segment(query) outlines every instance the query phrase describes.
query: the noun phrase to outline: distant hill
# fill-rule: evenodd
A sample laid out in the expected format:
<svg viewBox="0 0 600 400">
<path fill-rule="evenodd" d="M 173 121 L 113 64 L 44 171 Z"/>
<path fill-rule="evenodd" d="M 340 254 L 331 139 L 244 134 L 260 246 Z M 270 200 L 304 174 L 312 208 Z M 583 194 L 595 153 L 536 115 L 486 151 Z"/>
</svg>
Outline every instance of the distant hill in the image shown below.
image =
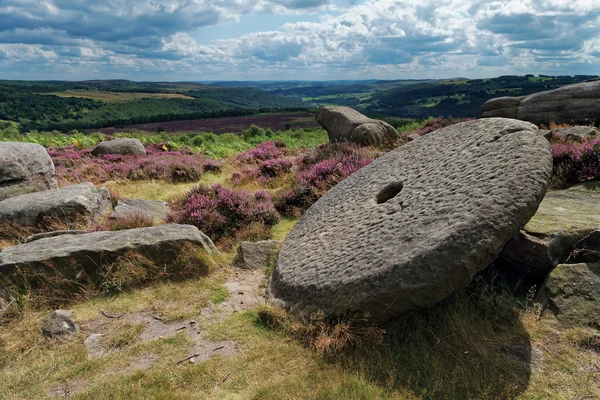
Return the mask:
<svg viewBox="0 0 600 400">
<path fill-rule="evenodd" d="M 19 122 L 22 131 L 37 130 L 63 130 L 116 127 L 125 125 L 213 117 L 248 115 L 266 112 L 306 110 L 309 105 L 298 98 L 284 97 L 253 88 L 220 87 L 191 82 L 172 83 L 168 82 L 136 82 L 124 80 L 94 80 L 77 82 L 51 81 L 0 81 L 0 120 Z"/>
<path fill-rule="evenodd" d="M 331 105 L 343 105 L 352 107 L 368 114 L 409 118 L 425 118 L 432 116 L 478 117 L 482 105 L 491 98 L 503 96 L 520 96 L 553 89 L 564 85 L 577 83 L 599 77 L 582 75 L 570 76 L 527 75 L 523 76 L 508 75 L 495 78 L 479 79 L 456 78 L 437 80 L 385 80 L 306 82 L 297 81 L 283 82 L 214 82 L 215 85 L 241 86 L 253 84 L 257 88 L 282 96 L 298 98 L 314 106 Z"/>
</svg>

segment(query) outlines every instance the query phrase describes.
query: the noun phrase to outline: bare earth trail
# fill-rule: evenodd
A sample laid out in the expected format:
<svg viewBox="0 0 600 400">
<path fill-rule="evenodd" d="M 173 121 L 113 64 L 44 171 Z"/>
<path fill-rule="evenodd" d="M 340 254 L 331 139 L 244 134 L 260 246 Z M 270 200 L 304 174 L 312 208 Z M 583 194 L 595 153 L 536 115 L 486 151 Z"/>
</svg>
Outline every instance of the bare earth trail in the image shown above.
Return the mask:
<svg viewBox="0 0 600 400">
<path fill-rule="evenodd" d="M 260 287 L 265 278 L 266 269 L 252 270 L 234 268 L 224 285 L 229 290 L 229 296 L 222 302 L 216 305 L 212 303 L 207 307 L 203 309 L 197 320 L 188 320 L 168 323 L 163 321 L 160 315 L 154 314 L 150 311 L 142 311 L 113 315 L 100 310 L 97 318 L 81 323 L 81 331 L 90 341 L 86 340 L 86 348 L 90 359 L 117 353 L 120 349 L 108 349 L 99 344 L 91 344 L 92 335 L 105 337 L 118 328 L 119 324 L 128 323 L 142 326 L 137 342 L 148 342 L 173 337 L 179 334 L 183 334 L 191 338 L 192 344 L 188 352 L 188 356 L 175 363 L 174 367 L 186 363 L 194 364 L 203 362 L 217 356 L 222 357 L 234 356 L 238 351 L 236 341 L 212 341 L 205 338 L 206 327 L 223 321 L 231 314 L 253 309 L 265 302 L 264 298 L 260 292 Z M 110 374 L 131 374 L 137 371 L 149 369 L 160 360 L 160 355 L 151 352 L 142 354 L 131 361 L 128 367 L 120 370 L 110 371 Z M 86 389 L 88 385 L 85 380 L 78 379 L 53 387 L 47 394 L 47 396 L 68 398 L 77 393 Z"/>
</svg>

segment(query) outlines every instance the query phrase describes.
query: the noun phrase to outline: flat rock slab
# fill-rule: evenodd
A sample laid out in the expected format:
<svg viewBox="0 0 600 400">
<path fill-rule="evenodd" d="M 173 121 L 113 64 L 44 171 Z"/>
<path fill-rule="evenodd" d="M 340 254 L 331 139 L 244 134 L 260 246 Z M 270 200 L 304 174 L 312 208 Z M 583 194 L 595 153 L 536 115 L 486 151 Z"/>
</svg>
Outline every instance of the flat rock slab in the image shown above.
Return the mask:
<svg viewBox="0 0 600 400">
<path fill-rule="evenodd" d="M 593 138 L 600 136 L 600 129 L 590 126 L 575 126 L 568 128 L 561 128 L 552 130 L 552 134 L 556 135 L 565 140 L 570 141 L 577 142 L 581 142 L 586 139 Z"/>
<path fill-rule="evenodd" d="M 40 145 L 32 143 L 22 143 L 0 142 L 0 200 L 19 195 L 34 192 L 59 188 L 55 178 L 55 170 L 54 165 L 50 157 L 45 148 Z"/>
<path fill-rule="evenodd" d="M 391 143 L 400 138 L 400 136 L 395 128 L 383 121 L 372 119 L 349 107 L 341 106 L 333 107 L 322 107 L 317 110 L 315 117 L 317 121 L 328 133 L 329 143 L 342 142 L 352 142 L 367 145 L 384 146 Z"/>
<path fill-rule="evenodd" d="M 119 138 L 104 142 L 99 143 L 92 151 L 91 154 L 97 156 L 107 154 L 134 155 L 146 155 L 146 151 L 139 139 L 129 138 Z"/>
<path fill-rule="evenodd" d="M 554 191 L 547 194 L 533 217 L 515 238 L 507 243 L 500 256 L 500 260 L 506 268 L 517 271 L 529 276 L 540 276 L 544 277 L 555 267 L 566 260 L 573 246 L 592 231 L 600 228 L 600 185 L 597 181 L 576 185 L 567 190 Z"/>
<path fill-rule="evenodd" d="M 534 125 L 516 120 L 493 118 L 462 123 L 433 132 L 388 153 L 334 187 L 308 210 L 284 242 L 269 284 L 269 294 L 289 308 L 307 313 L 322 310 L 328 315 L 342 315 L 349 311 L 368 313 L 373 321 L 383 321 L 410 310 L 431 307 L 469 283 L 474 275 L 492 262 L 508 240 L 515 236 L 534 214 L 545 193 L 553 164 L 549 142 L 538 134 Z"/>
<path fill-rule="evenodd" d="M 155 261 L 165 261 L 174 257 L 173 251 L 184 243 L 191 243 L 203 246 L 209 253 L 216 249 L 211 240 L 194 226 L 188 225 L 167 224 L 162 226 L 116 231 L 105 231 L 76 235 L 65 235 L 36 240 L 32 242 L 11 247 L 0 252 L 0 277 L 10 277 L 19 268 L 27 267 L 43 269 L 49 267 L 59 270 L 67 278 L 75 279 L 72 275 L 78 272 L 72 265 L 80 265 L 88 276 L 95 276 L 102 265 L 113 262 L 128 251 L 133 250 L 140 252 L 146 257 Z"/>
<path fill-rule="evenodd" d="M 129 218 L 140 216 L 147 218 L 155 223 L 164 222 L 169 214 L 169 208 L 165 202 L 154 200 L 130 199 L 120 199 L 110 217 L 110 219 Z"/>
<path fill-rule="evenodd" d="M 0 202 L 0 221 L 10 222 L 24 226 L 43 226 L 45 217 L 54 217 L 64 223 L 96 221 L 112 210 L 112 203 L 108 190 L 101 188 L 97 188 L 91 183 L 83 183 L 59 189 L 48 190 L 41 192 L 31 193 L 9 198 Z"/>
</svg>

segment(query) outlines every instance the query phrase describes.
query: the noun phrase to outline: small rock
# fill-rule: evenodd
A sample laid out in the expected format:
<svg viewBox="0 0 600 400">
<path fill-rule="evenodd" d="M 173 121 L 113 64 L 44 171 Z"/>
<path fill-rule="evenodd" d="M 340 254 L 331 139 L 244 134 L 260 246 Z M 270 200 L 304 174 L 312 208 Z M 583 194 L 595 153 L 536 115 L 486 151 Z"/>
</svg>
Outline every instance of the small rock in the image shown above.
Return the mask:
<svg viewBox="0 0 600 400">
<path fill-rule="evenodd" d="M 280 241 L 270 241 L 248 242 L 244 242 L 240 245 L 234 265 L 240 268 L 251 269 L 259 269 L 268 267 L 269 261 L 274 255 L 281 243 Z"/>
<path fill-rule="evenodd" d="M 134 155 L 146 155 L 146 151 L 144 147 L 141 142 L 137 139 L 131 138 L 118 138 L 105 142 L 101 142 L 93 149 L 91 153 L 96 156 L 100 155 L 109 154 Z"/>
<path fill-rule="evenodd" d="M 551 133 L 556 135 L 567 141 L 580 142 L 586 139 L 600 136 L 600 129 L 590 126 L 575 126 L 568 128 L 561 128 L 553 130 Z"/>
<path fill-rule="evenodd" d="M 102 341 L 103 335 L 101 334 L 92 334 L 85 339 L 84 344 L 90 358 L 97 357 L 103 353 Z"/>
<path fill-rule="evenodd" d="M 170 210 L 166 203 L 161 201 L 136 199 L 119 199 L 117 205 L 109 218 L 112 219 L 132 217 L 138 215 L 144 216 L 145 217 L 157 224 L 165 221 L 169 214 Z"/>
<path fill-rule="evenodd" d="M 56 310 L 47 317 L 42 320 L 41 330 L 43 335 L 47 337 L 56 337 L 75 334 L 79 330 L 78 325 L 72 320 L 72 312 L 67 310 Z"/>
</svg>

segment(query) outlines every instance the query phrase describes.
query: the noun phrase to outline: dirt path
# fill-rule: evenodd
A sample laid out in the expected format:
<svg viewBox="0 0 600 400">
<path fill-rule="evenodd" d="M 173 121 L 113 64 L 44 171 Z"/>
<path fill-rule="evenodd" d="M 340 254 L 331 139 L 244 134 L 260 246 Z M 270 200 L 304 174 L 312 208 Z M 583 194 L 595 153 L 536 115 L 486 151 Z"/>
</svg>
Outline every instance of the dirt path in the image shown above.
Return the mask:
<svg viewBox="0 0 600 400">
<path fill-rule="evenodd" d="M 94 338 L 98 340 L 86 340 L 86 346 L 89 358 L 94 358 L 118 352 L 123 350 L 102 347 L 102 341 L 123 324 L 129 323 L 143 326 L 137 342 L 157 340 L 181 334 L 189 336 L 192 340 L 188 355 L 176 364 L 195 363 L 204 362 L 215 356 L 228 357 L 234 355 L 237 351 L 237 344 L 233 341 L 212 341 L 205 338 L 205 326 L 221 322 L 231 314 L 255 308 L 265 302 L 260 288 L 265 276 L 265 269 L 257 270 L 234 269 L 224 284 L 230 292 L 229 296 L 222 302 L 216 305 L 212 304 L 203 309 L 197 320 L 189 320 L 171 323 L 164 322 L 159 315 L 146 311 L 113 315 L 100 311 L 98 317 L 94 319 L 81 324 L 81 330 L 88 339 Z M 159 355 L 152 353 L 141 355 L 132 361 L 128 367 L 119 371 L 114 371 L 114 374 L 129 373 L 150 368 L 160 360 Z M 88 383 L 79 379 L 52 388 L 47 394 L 50 396 L 70 397 L 76 393 L 86 389 Z"/>
</svg>

